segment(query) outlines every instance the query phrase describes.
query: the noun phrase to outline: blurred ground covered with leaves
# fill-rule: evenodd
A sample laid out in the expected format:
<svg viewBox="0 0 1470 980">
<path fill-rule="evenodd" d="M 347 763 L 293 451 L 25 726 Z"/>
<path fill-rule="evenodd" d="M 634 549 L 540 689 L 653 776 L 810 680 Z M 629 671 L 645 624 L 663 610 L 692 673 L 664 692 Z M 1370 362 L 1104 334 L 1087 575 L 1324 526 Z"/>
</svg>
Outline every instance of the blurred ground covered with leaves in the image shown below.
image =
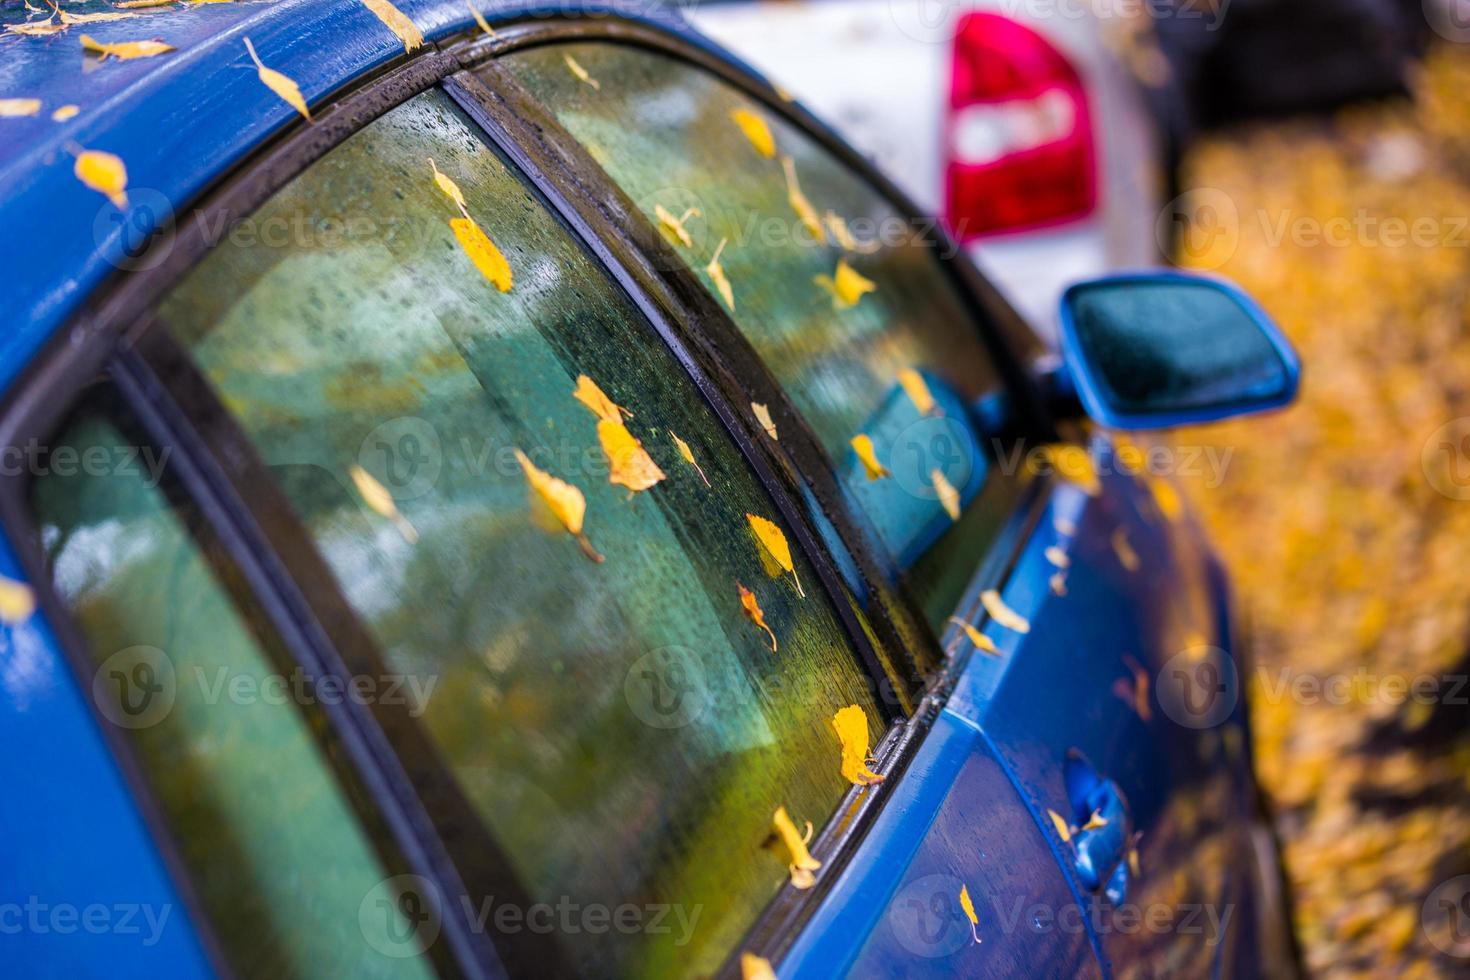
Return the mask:
<svg viewBox="0 0 1470 980">
<path fill-rule="evenodd" d="M 1259 773 L 1278 820 L 1305 960 L 1314 976 L 1418 976 L 1470 974 L 1470 961 L 1441 953 L 1421 926 L 1421 910 L 1436 884 L 1470 871 L 1470 685 L 1456 688 L 1470 672 L 1470 500 L 1449 495 L 1470 489 L 1470 440 L 1444 442 L 1440 428 L 1470 410 L 1470 46 L 1433 50 L 1415 81 L 1414 100 L 1345 109 L 1332 118 L 1257 125 L 1212 137 L 1190 153 L 1180 185 L 1201 196 L 1178 256 L 1181 265 L 1223 272 L 1257 296 L 1298 347 L 1306 368 L 1300 404 L 1286 413 L 1176 434 L 1177 443 L 1234 449 L 1225 483 L 1215 489 L 1183 479 L 1232 572 L 1241 620 L 1257 658 L 1249 683 Z M 1429 698 L 1399 692 L 1417 681 Z"/>
</svg>

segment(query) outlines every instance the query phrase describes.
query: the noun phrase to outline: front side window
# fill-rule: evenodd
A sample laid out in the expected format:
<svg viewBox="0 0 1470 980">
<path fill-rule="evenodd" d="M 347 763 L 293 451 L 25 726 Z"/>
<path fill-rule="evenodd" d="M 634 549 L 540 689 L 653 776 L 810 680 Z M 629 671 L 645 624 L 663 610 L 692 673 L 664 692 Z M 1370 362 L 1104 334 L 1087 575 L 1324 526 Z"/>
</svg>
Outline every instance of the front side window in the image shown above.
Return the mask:
<svg viewBox="0 0 1470 980">
<path fill-rule="evenodd" d="M 786 860 L 765 846 L 776 807 L 821 825 L 846 791 L 831 715 L 856 703 L 879 736 L 882 718 L 839 620 L 773 503 L 698 392 L 638 313 L 441 92 L 420 95 L 353 136 L 280 191 L 241 229 L 208 255 L 159 308 L 161 321 L 185 345 L 268 466 L 390 667 L 431 684 L 420 721 L 456 783 L 536 901 L 578 910 L 555 934 L 580 972 L 695 976 L 715 971 L 786 878 Z"/>
</svg>

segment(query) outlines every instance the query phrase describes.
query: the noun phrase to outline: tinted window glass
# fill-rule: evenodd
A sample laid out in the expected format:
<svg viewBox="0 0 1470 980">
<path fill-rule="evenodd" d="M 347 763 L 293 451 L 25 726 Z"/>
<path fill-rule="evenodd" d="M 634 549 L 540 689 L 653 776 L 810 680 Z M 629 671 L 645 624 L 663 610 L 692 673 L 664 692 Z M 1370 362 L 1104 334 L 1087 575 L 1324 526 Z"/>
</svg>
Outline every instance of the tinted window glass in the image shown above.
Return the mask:
<svg viewBox="0 0 1470 980">
<path fill-rule="evenodd" d="M 557 935 L 583 973 L 707 974 L 716 968 L 786 877 L 785 861 L 763 846 L 777 805 L 820 824 L 845 791 L 830 715 L 857 702 L 878 728 L 878 713 L 837 618 L 799 552 L 790 572 L 771 562 L 747 514 L 791 535 L 735 446 L 648 325 L 540 204 L 494 156 L 444 95 L 428 93 L 395 110 L 327 155 L 260 210 L 254 226 L 305 229 L 282 244 L 240 235 L 216 249 L 161 308 L 164 319 L 186 344 L 276 474 L 301 519 L 391 665 L 437 682 L 421 719 L 468 800 L 506 848 L 533 897 L 592 910 L 636 906 L 636 923 L 603 930 L 558 927 Z M 646 490 L 612 482 L 605 448 L 624 426 L 664 477 Z M 467 215 L 495 245 L 512 273 L 508 292 L 477 271 L 449 223 Z M 519 453 L 540 472 L 576 488 L 585 507 L 580 544 L 530 483 Z M 572 394 L 584 374 L 628 413 L 603 406 L 603 422 Z M 744 615 L 740 587 L 750 589 L 772 634 Z M 433 166 L 458 185 L 464 212 L 436 185 Z"/>
<path fill-rule="evenodd" d="M 359 919 L 360 906 L 388 873 L 371 847 L 302 716 L 297 675 L 281 668 L 274 637 L 259 628 L 257 611 L 232 599 L 233 573 L 212 546 L 208 551 L 191 534 L 201 526 L 196 512 L 172 507 L 157 484 L 162 457 L 135 454 L 137 445 L 102 418 L 83 414 L 60 437 L 33 488 L 33 503 L 54 581 L 98 664 L 90 691 L 102 713 L 125 730 L 171 828 L 226 959 L 240 977 L 325 976 L 418 978 L 433 975 L 420 958 L 386 958 L 379 950 L 392 947 L 389 929 L 407 931 L 407 923 L 378 915 Z"/>
<path fill-rule="evenodd" d="M 989 466 L 966 407 L 999 391 L 997 376 L 973 323 L 939 263 L 928 219 L 910 218 L 803 132 L 699 67 L 643 48 L 596 41 L 530 48 L 502 59 L 656 224 L 662 225 L 678 253 L 717 297 L 721 286 L 708 267 L 717 254 L 731 297 L 719 299 L 814 430 L 895 559 L 909 569 L 952 528 L 933 475 L 937 469 L 965 504 L 985 485 Z M 873 478 L 851 443 L 859 435 L 871 440 L 875 460 L 891 475 Z M 600 83 L 596 89 L 568 71 L 568 56 Z M 690 241 L 685 244 L 666 218 L 677 220 Z"/>
</svg>

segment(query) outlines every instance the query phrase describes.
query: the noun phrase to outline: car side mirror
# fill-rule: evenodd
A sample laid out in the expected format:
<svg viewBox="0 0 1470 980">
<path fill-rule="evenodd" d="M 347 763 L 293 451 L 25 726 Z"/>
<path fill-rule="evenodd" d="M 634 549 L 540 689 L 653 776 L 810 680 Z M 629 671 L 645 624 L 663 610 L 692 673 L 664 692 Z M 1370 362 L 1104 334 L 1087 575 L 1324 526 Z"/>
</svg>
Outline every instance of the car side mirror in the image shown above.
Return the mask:
<svg viewBox="0 0 1470 980">
<path fill-rule="evenodd" d="M 1284 406 L 1293 400 L 1299 386 L 1300 362 L 1294 350 L 1267 315 L 1240 288 L 1220 279 L 1172 271 L 1119 274 L 1074 284 L 1061 297 L 1061 344 L 1067 377 L 1057 379 L 1060 389 L 1072 388 L 1086 413 L 1102 425 L 1119 429 L 1155 429 L 1206 422 Z"/>
</svg>

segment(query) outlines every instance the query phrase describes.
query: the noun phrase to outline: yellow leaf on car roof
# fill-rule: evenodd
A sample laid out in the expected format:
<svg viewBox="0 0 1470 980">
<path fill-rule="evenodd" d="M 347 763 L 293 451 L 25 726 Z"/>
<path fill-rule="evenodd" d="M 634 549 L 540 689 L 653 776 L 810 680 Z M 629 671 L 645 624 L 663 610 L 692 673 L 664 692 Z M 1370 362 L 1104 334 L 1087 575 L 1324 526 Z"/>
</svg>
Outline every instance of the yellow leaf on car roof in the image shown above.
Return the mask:
<svg viewBox="0 0 1470 980">
<path fill-rule="evenodd" d="M 17 625 L 29 619 L 35 611 L 36 602 L 33 590 L 24 583 L 0 575 L 0 621 L 9 625 Z"/>
<path fill-rule="evenodd" d="M 256 67 L 259 79 L 279 97 L 309 121 L 311 117 L 305 100 L 296 82 L 283 73 L 265 66 L 258 55 L 249 37 L 242 38 L 250 56 Z"/>
<path fill-rule="evenodd" d="M 789 156 L 782 156 L 781 161 L 786 179 L 789 203 L 802 224 L 818 243 L 825 243 L 827 239 L 826 233 L 816 211 L 801 189 L 797 175 L 794 160 Z"/>
<path fill-rule="evenodd" d="M 977 944 L 981 942 L 978 933 L 978 917 L 972 900 L 966 885 L 962 883 L 959 895 L 959 900 L 962 910 L 969 921 L 972 929 L 972 937 Z"/>
<path fill-rule="evenodd" d="M 884 776 L 874 772 L 868 767 L 869 753 L 869 727 L 866 715 L 860 706 L 853 704 L 839 710 L 832 716 L 831 723 L 839 739 L 841 754 L 840 766 L 843 777 L 856 785 L 870 785 L 883 781 Z"/>
<path fill-rule="evenodd" d="M 864 468 L 868 481 L 874 481 L 891 475 L 890 470 L 881 464 L 876 455 L 876 451 L 871 437 L 865 433 L 860 433 L 850 439 L 850 444 Z"/>
<path fill-rule="evenodd" d="M 619 419 L 602 419 L 597 424 L 598 437 L 609 464 L 609 482 L 626 487 L 634 493 L 649 489 L 666 477 L 644 448 Z"/>
<path fill-rule="evenodd" d="M 57 21 L 53 18 L 43 22 L 7 25 L 5 29 L 7 33 L 29 36 L 44 36 L 58 33 L 66 30 L 66 25 Z"/>
<path fill-rule="evenodd" d="M 1047 812 L 1052 823 L 1059 837 L 1067 844 L 1071 841 L 1072 834 L 1071 829 L 1066 821 L 1062 816 L 1048 807 Z"/>
<path fill-rule="evenodd" d="M 470 217 L 450 219 L 450 226 L 464 251 L 484 277 L 503 293 L 510 291 L 513 285 L 512 271 L 506 258 L 489 238 Z"/>
<path fill-rule="evenodd" d="M 0 118 L 30 117 L 38 114 L 42 106 L 42 100 L 34 98 L 0 98 Z"/>
<path fill-rule="evenodd" d="M 61 23 L 68 25 L 114 21 L 140 16 L 133 12 L 104 12 L 80 14 L 76 14 L 61 10 L 59 14 Z"/>
<path fill-rule="evenodd" d="M 939 501 L 952 521 L 959 521 L 961 514 L 961 501 L 960 494 L 939 469 L 935 467 L 930 474 L 930 479 Z"/>
<path fill-rule="evenodd" d="M 1026 618 L 1017 613 L 1006 605 L 996 589 L 982 591 L 981 598 L 982 604 L 992 619 L 999 625 L 1018 633 L 1024 634 L 1029 633 L 1030 625 Z"/>
<path fill-rule="evenodd" d="M 746 513 L 747 519 L 764 553 L 768 554 L 778 568 L 791 575 L 799 595 L 804 598 L 804 593 L 795 570 L 791 551 L 786 537 L 780 528 L 771 521 L 757 515 Z"/>
<path fill-rule="evenodd" d="M 392 3 L 387 0 L 360 0 L 402 43 L 407 54 L 424 45 L 424 37 L 415 24 Z"/>
<path fill-rule="evenodd" d="M 474 5 L 473 0 L 466 0 L 467 5 L 477 25 L 484 34 L 492 38 L 496 38 L 497 34 L 479 11 Z"/>
<path fill-rule="evenodd" d="M 753 623 L 766 632 L 770 640 L 772 652 L 778 651 L 778 642 L 774 633 L 770 628 L 765 620 L 763 612 L 754 593 L 742 584 L 736 582 L 742 607 L 745 614 Z"/>
<path fill-rule="evenodd" d="M 50 117 L 53 121 L 62 122 L 66 121 L 76 116 L 80 111 L 80 107 L 75 104 L 67 104 L 57 108 L 52 112 Z"/>
<path fill-rule="evenodd" d="M 811 887 L 815 882 L 814 872 L 821 867 L 821 862 L 811 856 L 806 846 L 811 834 L 811 824 L 807 825 L 807 833 L 805 838 L 799 833 L 784 806 L 779 806 L 773 815 L 773 830 L 778 840 L 785 846 L 789 856 L 788 869 L 792 886 L 803 890 Z"/>
<path fill-rule="evenodd" d="M 103 60 L 109 57 L 126 60 L 155 56 L 175 50 L 173 46 L 158 40 L 149 40 L 125 42 L 105 43 L 98 42 L 90 36 L 85 34 L 80 36 L 80 43 L 85 50 L 100 55 Z"/>
<path fill-rule="evenodd" d="M 768 124 L 763 116 L 749 109 L 739 108 L 730 111 L 730 117 L 737 125 L 748 140 L 761 156 L 769 159 L 774 157 L 776 153 L 775 141 Z"/>
<path fill-rule="evenodd" d="M 126 190 L 128 180 L 126 168 L 121 158 L 108 152 L 93 150 L 85 150 L 78 154 L 74 166 L 74 173 L 81 182 L 90 188 L 104 194 L 118 208 L 127 208 L 128 201 Z"/>
<path fill-rule="evenodd" d="M 533 513 L 541 524 L 549 530 L 564 530 L 575 537 L 584 554 L 592 561 L 601 563 L 604 559 L 592 546 L 583 529 L 586 506 L 585 497 L 577 487 L 555 477 L 535 466 L 522 450 L 515 448 L 514 454 L 525 475 L 532 492 Z"/>
<path fill-rule="evenodd" d="M 728 240 L 722 239 L 716 249 L 710 261 L 705 267 L 705 271 L 710 277 L 728 309 L 733 313 L 735 309 L 735 303 L 732 286 L 719 260 Z"/>
</svg>

